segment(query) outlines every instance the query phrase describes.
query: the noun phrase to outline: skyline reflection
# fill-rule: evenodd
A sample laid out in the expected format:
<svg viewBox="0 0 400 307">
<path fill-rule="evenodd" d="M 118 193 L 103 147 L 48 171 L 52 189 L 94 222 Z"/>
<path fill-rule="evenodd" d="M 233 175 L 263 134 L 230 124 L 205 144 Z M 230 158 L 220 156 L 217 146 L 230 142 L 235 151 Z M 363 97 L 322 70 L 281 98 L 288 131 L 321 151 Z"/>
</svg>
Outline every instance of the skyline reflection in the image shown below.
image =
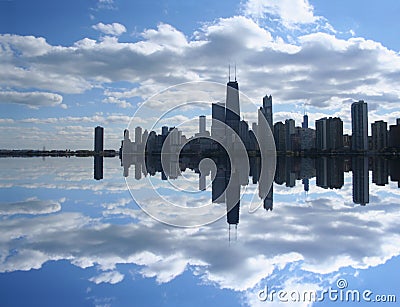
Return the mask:
<svg viewBox="0 0 400 307">
<path fill-rule="evenodd" d="M 240 185 L 246 182 L 248 191 L 240 201 L 240 226 L 236 234 L 227 232 L 227 218 L 205 226 L 189 229 L 173 227 L 157 222 L 140 210 L 127 191 L 119 159 L 103 158 L 103 180 L 93 180 L 93 158 L 25 158 L 1 159 L 1 190 L 6 197 L 1 205 L 1 250 L 0 275 L 6 280 L 14 271 L 19 271 L 20 280 L 27 280 L 28 274 L 41 274 L 46 277 L 34 281 L 41 287 L 48 287 L 48 271 L 58 274 L 65 272 L 74 282 L 81 293 L 77 297 L 105 298 L 104 288 L 117 297 L 117 305 L 123 305 L 118 289 L 136 289 L 145 284 L 154 291 L 156 298 L 142 297 L 143 301 L 149 302 L 158 297 L 157 289 L 169 287 L 174 291 L 184 279 L 187 292 L 206 290 L 216 295 L 231 293 L 236 296 L 236 306 L 244 300 L 247 305 L 264 284 L 273 285 L 275 289 L 287 288 L 287 281 L 297 285 L 309 284 L 312 290 L 324 287 L 337 275 L 348 279 L 350 284 L 384 293 L 384 289 L 397 290 L 397 279 L 385 277 L 381 287 L 374 286 L 375 275 L 369 272 L 385 269 L 395 273 L 400 254 L 399 233 L 398 182 L 392 183 L 398 176 L 398 160 L 368 161 L 369 183 L 369 202 L 367 206 L 354 205 L 352 198 L 353 160 L 349 159 L 318 161 L 314 159 L 279 157 L 273 192 L 273 210 L 260 209 L 252 213 L 247 210 L 251 191 L 258 191 L 259 174 L 257 158 L 250 160 L 250 175 L 246 181 L 239 175 L 236 180 Z M 168 169 L 161 176 L 159 160 L 154 159 L 148 162 L 148 173 L 143 172 L 143 164 L 137 168 L 142 171 L 136 173 L 132 163 L 129 174 L 137 189 L 146 195 L 151 187 L 144 183 L 145 175 L 161 185 L 160 191 L 184 204 L 201 203 L 213 197 L 211 179 L 214 171 L 204 168 L 206 190 L 199 191 L 200 166 L 194 160 L 184 157 L 179 162 L 180 176 Z M 187 195 L 171 194 L 170 183 L 163 179 L 169 176 L 178 178 L 171 180 L 174 184 L 181 184 L 183 176 L 193 179 L 192 189 L 200 192 Z M 340 180 L 321 180 L 321 186 L 316 185 L 317 165 L 322 176 L 333 165 L 344 170 L 344 185 L 340 188 L 332 188 L 342 181 L 338 173 L 334 176 Z M 216 177 L 225 183 L 225 167 L 215 171 Z M 385 175 L 389 182 L 384 187 L 371 181 L 385 182 Z M 236 221 L 236 211 L 232 210 L 231 221 Z M 223 194 L 216 191 L 213 198 Z M 359 173 L 365 177 L 365 168 Z M 364 160 L 356 164 L 365 166 Z M 87 287 L 92 290 L 86 295 Z"/>
<path fill-rule="evenodd" d="M 364 206 L 369 203 L 369 172 L 372 172 L 372 183 L 378 186 L 384 186 L 389 184 L 389 177 L 391 182 L 397 182 L 400 189 L 400 160 L 387 158 L 379 156 L 361 156 L 343 157 L 337 156 L 303 157 L 281 156 L 277 156 L 274 183 L 291 188 L 296 187 L 296 181 L 300 180 L 305 192 L 309 192 L 311 179 L 315 178 L 315 185 L 324 189 L 341 189 L 345 184 L 344 173 L 352 173 L 352 203 Z M 229 157 L 222 155 L 211 158 L 217 166 L 217 173 L 213 175 L 209 172 L 203 175 L 199 169 L 199 163 L 205 157 L 195 156 L 182 156 L 177 160 L 175 155 L 173 161 L 167 156 L 163 157 L 164 169 L 160 155 L 125 155 L 121 162 L 124 177 L 128 177 L 130 167 L 134 169 L 135 179 L 140 180 L 148 175 L 153 176 L 160 174 L 162 180 L 175 180 L 184 172 L 189 170 L 199 174 L 198 181 L 199 191 L 205 190 L 206 178 L 211 175 L 213 179 L 212 184 L 212 202 L 229 202 L 225 190 L 231 174 Z M 267 191 L 262 192 L 263 188 L 259 183 L 259 179 L 261 166 L 260 157 L 249 157 L 250 170 L 247 178 L 243 171 L 236 173 L 230 180 L 234 180 L 232 188 L 228 194 L 237 193 L 241 186 L 245 186 L 250 183 L 258 184 L 259 194 L 265 210 L 273 210 L 273 186 Z M 236 204 L 227 204 L 228 208 L 234 208 Z M 267 195 L 265 198 L 260 195 Z"/>
</svg>

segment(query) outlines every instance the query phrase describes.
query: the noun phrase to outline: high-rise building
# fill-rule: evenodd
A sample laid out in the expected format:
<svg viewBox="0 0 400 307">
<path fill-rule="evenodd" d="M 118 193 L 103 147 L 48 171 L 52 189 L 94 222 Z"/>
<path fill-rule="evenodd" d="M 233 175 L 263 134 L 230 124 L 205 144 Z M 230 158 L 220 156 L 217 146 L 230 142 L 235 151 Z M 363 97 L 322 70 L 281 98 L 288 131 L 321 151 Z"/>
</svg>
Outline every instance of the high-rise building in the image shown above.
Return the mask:
<svg viewBox="0 0 400 307">
<path fill-rule="evenodd" d="M 292 141 L 292 136 L 295 132 L 295 121 L 292 119 L 288 119 L 286 120 L 285 121 L 285 147 L 286 151 L 291 151 L 293 150 Z"/>
<path fill-rule="evenodd" d="M 139 126 L 138 125 L 135 129 L 135 142 L 138 146 L 139 145 L 142 143 L 142 128 Z"/>
<path fill-rule="evenodd" d="M 316 130 L 316 149 L 321 151 L 326 150 L 327 150 L 327 118 L 324 118 L 316 120 L 315 124 Z"/>
<path fill-rule="evenodd" d="M 167 126 L 163 126 L 162 129 L 162 136 L 167 136 L 168 134 L 168 127 Z"/>
<path fill-rule="evenodd" d="M 315 149 L 315 144 L 316 132 L 314 129 L 310 128 L 301 128 L 300 131 L 300 148 L 303 152 L 304 151 Z"/>
<path fill-rule="evenodd" d="M 304 114 L 303 118 L 302 127 L 303 129 L 307 129 L 308 127 L 308 115 L 306 114 Z"/>
<path fill-rule="evenodd" d="M 375 121 L 375 122 L 371 124 L 372 144 L 372 148 L 374 151 L 378 151 L 382 150 L 388 146 L 388 136 L 387 123 L 382 120 L 378 121 Z"/>
<path fill-rule="evenodd" d="M 98 127 L 95 127 L 94 146 L 94 152 L 97 154 L 99 154 L 103 152 L 104 140 L 104 128 L 100 126 L 96 126 Z"/>
<path fill-rule="evenodd" d="M 212 106 L 212 119 L 211 134 L 212 138 L 220 142 L 222 142 L 225 136 L 225 104 L 220 102 L 221 103 L 213 103 Z"/>
<path fill-rule="evenodd" d="M 354 102 L 351 106 L 352 128 L 352 133 L 351 146 L 352 150 L 357 151 L 368 151 L 368 109 L 367 104 L 363 100 L 357 101 L 359 102 Z"/>
<path fill-rule="evenodd" d="M 272 96 L 270 95 L 271 96 L 265 95 L 267 96 L 263 97 L 263 105 L 260 109 L 262 113 L 267 121 L 272 132 L 273 128 L 273 121 L 272 102 Z"/>
<path fill-rule="evenodd" d="M 343 121 L 339 118 L 331 118 L 333 117 L 327 118 L 316 120 L 316 149 L 320 151 L 333 150 L 339 150 L 343 148 Z"/>
<path fill-rule="evenodd" d="M 229 81 L 227 84 L 226 100 L 226 104 L 225 123 L 230 127 L 237 133 L 239 132 L 240 113 L 239 96 L 239 87 L 235 77 L 235 81 Z"/>
<path fill-rule="evenodd" d="M 199 116 L 199 132 L 200 134 L 204 134 L 206 131 L 206 117 L 204 115 L 200 115 L 202 116 Z"/>
<path fill-rule="evenodd" d="M 398 125 L 390 125 L 389 130 L 389 147 L 395 149 L 400 149 L 400 124 L 396 124 Z"/>
<path fill-rule="evenodd" d="M 282 122 L 278 122 L 274 124 L 274 137 L 276 148 L 276 150 L 282 152 L 286 151 L 286 135 L 285 124 L 282 123 Z"/>
</svg>

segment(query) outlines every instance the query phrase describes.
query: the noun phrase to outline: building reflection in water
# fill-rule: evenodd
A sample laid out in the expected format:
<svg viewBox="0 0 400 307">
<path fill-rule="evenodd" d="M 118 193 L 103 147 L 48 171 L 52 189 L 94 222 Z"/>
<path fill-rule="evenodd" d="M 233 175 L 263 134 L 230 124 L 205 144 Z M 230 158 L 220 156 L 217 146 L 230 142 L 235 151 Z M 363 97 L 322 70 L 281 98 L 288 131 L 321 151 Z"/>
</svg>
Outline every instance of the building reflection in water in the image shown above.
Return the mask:
<svg viewBox="0 0 400 307">
<path fill-rule="evenodd" d="M 103 156 L 98 155 L 94 155 L 94 178 L 95 180 L 99 180 L 103 179 Z"/>
<path fill-rule="evenodd" d="M 352 188 L 353 202 L 363 206 L 369 203 L 369 171 L 372 171 L 372 182 L 377 185 L 382 186 L 389 184 L 389 180 L 397 182 L 400 188 L 400 159 L 386 159 L 382 157 L 355 156 L 351 157 L 323 157 L 313 158 L 278 156 L 274 181 L 278 185 L 283 185 L 290 188 L 295 186 L 298 181 L 302 182 L 305 193 L 310 190 L 310 179 L 315 178 L 315 185 L 324 189 L 341 189 L 344 185 L 344 172 L 352 173 Z M 212 180 L 211 187 L 212 203 L 225 203 L 227 210 L 227 224 L 236 228 L 239 222 L 240 204 L 240 188 L 249 184 L 249 176 L 251 184 L 259 184 L 261 165 L 260 157 L 249 157 L 250 170 L 248 175 L 240 167 L 232 168 L 228 155 L 223 154 L 208 158 L 214 162 L 216 168 L 205 168 L 201 173 L 199 167 L 200 161 L 206 157 L 194 156 L 182 156 L 172 159 L 165 158 L 161 161 L 160 155 L 148 155 L 144 157 L 140 155 L 125 155 L 121 160 L 124 176 L 129 176 L 129 168 L 134 165 L 134 178 L 139 180 L 146 175 L 155 176 L 159 173 L 162 180 L 177 179 L 187 168 L 199 174 L 199 190 L 206 190 L 206 179 L 211 175 Z M 273 187 L 268 191 L 263 191 L 263 187 L 259 185 L 259 195 L 266 195 L 263 206 L 266 211 L 273 210 Z M 95 165 L 95 174 L 102 174 Z M 102 165 L 97 156 L 97 162 Z"/>
<path fill-rule="evenodd" d="M 360 156 L 358 157 L 353 157 L 351 162 L 353 179 L 352 180 L 353 201 L 355 204 L 359 204 L 363 206 L 369 203 L 369 177 L 368 158 L 364 156 Z"/>
</svg>

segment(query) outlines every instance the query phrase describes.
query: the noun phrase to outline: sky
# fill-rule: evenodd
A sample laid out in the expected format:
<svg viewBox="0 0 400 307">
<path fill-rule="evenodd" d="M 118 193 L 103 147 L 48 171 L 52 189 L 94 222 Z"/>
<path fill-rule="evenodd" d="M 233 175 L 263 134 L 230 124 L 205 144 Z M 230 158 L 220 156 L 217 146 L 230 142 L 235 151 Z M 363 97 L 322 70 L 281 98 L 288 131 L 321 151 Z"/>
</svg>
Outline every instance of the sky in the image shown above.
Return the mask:
<svg viewBox="0 0 400 307">
<path fill-rule="evenodd" d="M 350 106 L 353 101 L 366 100 L 369 108 L 369 122 L 382 119 L 393 125 L 400 114 L 399 100 L 400 50 L 398 15 L 400 11 L 400 2 L 393 0 L 377 1 L 267 0 L 217 1 L 123 1 L 115 0 L 67 1 L 0 1 L 0 149 L 91 149 L 93 145 L 93 130 L 98 124 L 105 127 L 105 148 L 118 149 L 123 132 L 140 104 L 167 87 L 190 81 L 210 81 L 225 84 L 228 79 L 228 65 L 235 63 L 240 90 L 256 104 L 260 104 L 264 95 L 273 94 L 274 122 L 294 118 L 299 126 L 305 109 L 309 114 L 312 128 L 316 119 L 326 116 L 340 116 L 344 122 L 345 133 L 350 133 Z M 244 118 L 250 122 L 257 120 L 255 111 Z M 186 120 L 195 115 L 191 113 L 180 118 Z M 162 107 L 169 109 L 168 101 Z"/>
</svg>

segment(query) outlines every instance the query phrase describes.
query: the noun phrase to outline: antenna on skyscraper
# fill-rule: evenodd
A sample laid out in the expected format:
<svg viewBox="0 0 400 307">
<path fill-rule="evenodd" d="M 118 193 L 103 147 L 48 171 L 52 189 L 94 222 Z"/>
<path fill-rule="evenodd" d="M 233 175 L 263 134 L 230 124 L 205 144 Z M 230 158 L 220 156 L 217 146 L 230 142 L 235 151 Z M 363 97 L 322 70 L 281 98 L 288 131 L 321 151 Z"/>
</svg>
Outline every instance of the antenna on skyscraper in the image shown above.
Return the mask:
<svg viewBox="0 0 400 307">
<path fill-rule="evenodd" d="M 235 61 L 234 69 L 235 79 L 235 83 L 237 81 L 236 78 L 236 63 Z"/>
<path fill-rule="evenodd" d="M 228 79 L 230 83 L 230 63 L 228 66 Z"/>
</svg>

